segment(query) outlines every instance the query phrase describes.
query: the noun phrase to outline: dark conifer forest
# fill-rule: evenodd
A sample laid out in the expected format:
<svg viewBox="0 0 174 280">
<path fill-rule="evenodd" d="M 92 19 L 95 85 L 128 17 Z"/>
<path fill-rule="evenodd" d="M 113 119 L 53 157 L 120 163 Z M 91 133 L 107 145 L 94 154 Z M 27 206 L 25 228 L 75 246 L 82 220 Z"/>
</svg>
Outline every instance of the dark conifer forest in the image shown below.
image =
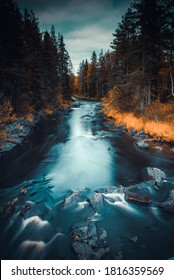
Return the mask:
<svg viewBox="0 0 174 280">
<path fill-rule="evenodd" d="M 13 120 L 14 116 L 27 115 L 31 114 L 36 111 L 41 111 L 58 107 L 63 100 L 70 100 L 73 88 L 72 79 L 72 67 L 71 60 L 65 45 L 63 35 L 56 33 L 53 25 L 50 31 L 41 32 L 39 26 L 39 20 L 31 9 L 29 12 L 26 8 L 22 13 L 14 0 L 1 0 L 0 3 L 0 123 L 1 127 L 7 122 Z"/>
<path fill-rule="evenodd" d="M 84 60 L 80 65 L 78 79 L 78 91 L 80 95 L 89 96 L 95 96 L 100 98 L 106 95 L 115 85 L 119 88 L 121 96 L 118 101 L 121 108 L 125 110 L 131 110 L 136 106 L 142 113 L 145 105 L 150 105 L 154 99 L 159 99 L 162 103 L 173 99 L 174 95 L 173 75 L 174 43 L 174 8 L 173 1 L 169 0 L 164 1 L 152 0 L 135 0 L 130 6 L 113 34 L 113 40 L 110 45 L 112 50 L 105 53 L 101 52 L 97 58 L 95 51 L 92 54 L 90 62 Z"/>
<path fill-rule="evenodd" d="M 101 52 L 97 58 L 95 51 L 92 54 L 90 61 L 83 60 L 80 65 L 78 75 L 76 78 L 76 94 L 80 96 L 101 98 L 105 97 L 103 104 L 107 115 L 116 119 L 117 124 L 126 123 L 128 129 L 134 128 L 138 130 L 144 129 L 149 134 L 160 136 L 169 141 L 174 139 L 174 135 L 172 132 L 172 126 L 167 126 L 166 123 L 174 125 L 173 120 L 174 96 L 174 6 L 173 1 L 169 0 L 162 1 L 160 0 L 135 0 L 130 6 L 113 34 L 113 40 L 110 45 L 111 50 L 105 53 Z"/>
<path fill-rule="evenodd" d="M 76 277 L 77 270 L 81 272 L 81 276 L 94 275 L 93 279 L 102 275 L 123 276 L 136 275 L 143 276 L 150 275 L 154 279 L 164 279 L 169 266 L 157 261 L 174 259 L 174 0 L 168 0 L 48 0 L 0 0 L 0 257 L 6 265 L 4 279 L 8 279 L 7 275 L 16 276 L 34 275 L 33 280 L 37 275 L 52 276 L 65 274 Z M 71 271 L 68 260 L 114 260 L 114 267 L 104 263 L 99 270 L 79 267 Z M 45 260 L 45 265 L 37 268 L 37 263 L 24 265 L 16 262 L 9 266 L 6 260 Z M 134 260 L 135 265 L 118 267 L 118 260 Z M 65 270 L 53 263 L 46 260 L 65 261 Z M 138 266 L 137 260 L 146 260 L 145 264 Z"/>
<path fill-rule="evenodd" d="M 73 74 L 71 59 L 66 48 L 63 35 L 58 33 L 52 25 L 49 31 L 41 32 L 39 26 L 39 19 L 35 17 L 34 12 L 25 9 L 22 13 L 14 0 L 0 0 L 0 7 L 0 109 L 1 129 L 7 121 L 13 120 L 14 115 L 29 115 L 36 111 L 50 110 L 57 108 L 65 100 L 70 100 L 72 95 L 88 98 L 98 99 L 105 98 L 103 102 L 106 114 L 118 119 L 118 112 L 123 114 L 119 122 L 127 122 L 124 118 L 124 114 L 133 113 L 133 118 L 139 117 L 128 129 L 134 127 L 138 130 L 144 128 L 144 122 L 155 121 L 169 123 L 173 122 L 174 92 L 174 6 L 172 0 L 134 0 L 113 33 L 113 41 L 109 42 L 111 49 L 104 53 L 101 45 L 101 51 L 98 55 L 93 51 L 90 59 L 85 59 L 81 62 L 77 76 Z M 158 133 L 158 128 L 154 128 L 155 123 L 150 123 L 145 132 L 152 134 Z M 174 135 L 170 133 L 165 137 L 159 131 L 159 135 L 168 140 L 174 140 Z M 167 127 L 163 127 L 163 130 L 172 130 Z"/>
</svg>

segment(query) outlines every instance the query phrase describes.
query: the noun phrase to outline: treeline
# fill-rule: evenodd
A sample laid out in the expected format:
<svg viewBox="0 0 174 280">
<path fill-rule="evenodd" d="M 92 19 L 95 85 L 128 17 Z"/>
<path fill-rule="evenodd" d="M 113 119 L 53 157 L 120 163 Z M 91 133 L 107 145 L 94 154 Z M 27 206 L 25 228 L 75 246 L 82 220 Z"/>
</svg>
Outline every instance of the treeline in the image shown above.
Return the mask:
<svg viewBox="0 0 174 280">
<path fill-rule="evenodd" d="M 23 114 L 41 110 L 50 107 L 57 107 L 63 98 L 66 99 L 70 99 L 73 88 L 73 83 L 72 64 L 68 53 L 65 46 L 63 35 L 59 34 L 57 37 L 53 25 L 50 32 L 40 32 L 39 23 L 33 12 L 25 9 L 24 12 L 21 12 L 16 2 L 12 0 L 0 0 L 0 105 L 1 119 L 3 118 L 2 113 L 3 111 L 6 116 L 7 111 L 13 111 L 18 114 Z"/>
<path fill-rule="evenodd" d="M 151 105 L 153 100 L 159 100 L 162 102 L 170 101 L 174 96 L 174 6 L 174 2 L 171 0 L 135 0 L 130 6 L 113 34 L 113 40 L 111 44 L 112 51 L 103 54 L 101 53 L 97 61 L 95 53 L 92 56 L 91 62 L 89 63 L 83 61 L 80 67 L 77 82 L 79 92 L 83 95 L 102 97 L 110 90 L 110 98 L 112 98 L 120 109 L 128 111 L 144 111 L 144 107 Z"/>
<path fill-rule="evenodd" d="M 101 98 L 105 96 L 108 91 L 111 87 L 110 82 L 111 69 L 112 63 L 111 55 L 109 51 L 108 52 L 104 54 L 102 49 L 101 51 L 98 58 L 97 59 L 97 55 L 95 51 L 93 51 L 90 63 L 86 58 L 85 62 L 84 59 L 80 64 L 78 74 L 76 78 L 75 83 L 76 94 L 79 96 L 89 97 L 96 98 Z"/>
</svg>

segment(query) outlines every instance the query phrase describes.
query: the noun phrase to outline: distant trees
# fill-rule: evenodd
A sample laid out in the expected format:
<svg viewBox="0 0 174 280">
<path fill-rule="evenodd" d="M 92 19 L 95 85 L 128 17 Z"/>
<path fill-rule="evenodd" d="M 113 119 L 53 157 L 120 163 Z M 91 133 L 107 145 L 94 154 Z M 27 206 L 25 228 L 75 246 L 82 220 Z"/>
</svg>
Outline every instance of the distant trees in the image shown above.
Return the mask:
<svg viewBox="0 0 174 280">
<path fill-rule="evenodd" d="M 33 12 L 25 9 L 23 13 L 21 13 L 18 6 L 14 0 L 1 0 L 0 3 L 0 105 L 10 103 L 16 113 L 22 114 L 25 113 L 29 113 L 35 110 L 41 110 L 50 106 L 57 107 L 60 93 L 64 99 L 70 99 L 73 90 L 72 67 L 69 56 L 64 43 L 63 35 L 56 36 L 54 27 L 51 28 L 51 32 L 46 31 L 42 33 L 39 28 L 39 23 Z"/>
<path fill-rule="evenodd" d="M 75 92 L 77 95 L 92 98 L 98 98 L 98 99 L 105 96 L 108 91 L 111 87 L 110 79 L 111 71 L 111 55 L 108 50 L 107 54 L 103 54 L 103 50 L 101 50 L 98 59 L 95 51 L 92 52 L 91 60 L 90 64 L 86 58 L 86 61 L 83 60 L 80 64 L 77 78 L 76 79 L 76 83 Z"/>
</svg>

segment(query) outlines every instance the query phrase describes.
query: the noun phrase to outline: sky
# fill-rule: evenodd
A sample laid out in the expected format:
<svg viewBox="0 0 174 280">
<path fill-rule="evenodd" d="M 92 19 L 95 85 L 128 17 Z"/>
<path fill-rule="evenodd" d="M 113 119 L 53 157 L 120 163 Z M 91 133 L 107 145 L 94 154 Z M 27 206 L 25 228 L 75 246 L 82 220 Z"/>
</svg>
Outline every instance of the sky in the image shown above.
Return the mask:
<svg viewBox="0 0 174 280">
<path fill-rule="evenodd" d="M 113 36 L 112 34 L 129 6 L 131 0 L 59 0 L 18 0 L 16 1 L 21 9 L 25 8 L 33 10 L 35 14 L 39 19 L 41 31 L 50 30 L 52 25 L 54 25 L 56 32 L 63 34 L 65 41 L 66 47 L 70 55 L 73 65 L 75 73 L 76 72 L 81 61 L 86 59 L 90 60 L 93 51 L 96 51 L 98 56 L 102 48 L 105 53 L 110 48 L 110 44 L 113 40 Z"/>
</svg>

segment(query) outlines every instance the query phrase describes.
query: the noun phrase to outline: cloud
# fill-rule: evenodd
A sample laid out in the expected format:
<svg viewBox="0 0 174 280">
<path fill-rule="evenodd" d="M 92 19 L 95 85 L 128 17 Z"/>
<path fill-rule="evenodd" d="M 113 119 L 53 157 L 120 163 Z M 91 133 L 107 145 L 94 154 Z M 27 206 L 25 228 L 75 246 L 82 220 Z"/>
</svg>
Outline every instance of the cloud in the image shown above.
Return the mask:
<svg viewBox="0 0 174 280">
<path fill-rule="evenodd" d="M 52 24 L 54 25 L 57 33 L 59 32 L 63 34 L 65 39 L 65 42 L 75 69 L 77 69 L 77 67 L 82 60 L 87 58 L 90 59 L 93 50 L 99 53 L 101 49 L 107 51 L 113 38 L 112 35 L 119 21 L 129 5 L 131 0 L 59 0 L 21 0 L 17 0 L 19 6 L 33 9 L 39 19 L 41 30 L 44 31 L 45 29 L 50 30 Z"/>
<path fill-rule="evenodd" d="M 95 25 L 90 25 L 87 27 L 81 28 L 67 34 L 68 39 L 64 39 L 68 50 L 70 50 L 71 59 L 72 59 L 75 70 L 77 70 L 78 67 L 80 62 L 84 59 L 88 59 L 88 61 L 89 61 L 93 51 L 95 50 L 98 55 L 101 50 L 107 51 L 109 48 L 110 43 L 112 39 L 112 33 L 102 27 L 99 27 Z"/>
</svg>

